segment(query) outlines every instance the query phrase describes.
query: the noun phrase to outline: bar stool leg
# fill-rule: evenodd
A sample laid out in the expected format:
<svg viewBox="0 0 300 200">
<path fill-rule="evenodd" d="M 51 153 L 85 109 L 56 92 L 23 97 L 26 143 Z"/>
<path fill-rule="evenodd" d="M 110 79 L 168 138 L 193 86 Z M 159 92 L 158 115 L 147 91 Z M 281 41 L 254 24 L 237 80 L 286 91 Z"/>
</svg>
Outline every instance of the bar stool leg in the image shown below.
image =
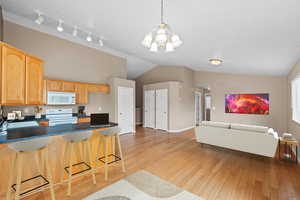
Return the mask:
<svg viewBox="0 0 300 200">
<path fill-rule="evenodd" d="M 105 155 L 105 167 L 104 165 L 105 171 L 105 181 L 109 180 L 108 179 L 108 137 L 106 136 L 104 136 L 104 141 Z"/>
<path fill-rule="evenodd" d="M 88 162 L 92 169 L 91 168 L 92 172 L 93 184 L 96 184 L 95 169 L 94 164 L 92 162 L 91 146 L 91 145 L 89 140 L 88 140 L 84 143 L 86 143 L 87 149 L 87 157 L 89 162 Z"/>
<path fill-rule="evenodd" d="M 125 168 L 125 164 L 122 151 L 120 140 L 119 134 L 117 134 L 116 137 L 118 142 L 118 146 L 120 155 L 122 167 L 122 171 L 125 172 L 126 172 Z"/>
<path fill-rule="evenodd" d="M 21 181 L 22 176 L 23 162 L 23 154 L 22 152 L 18 152 L 17 155 L 17 178 L 16 187 L 15 200 L 19 200 L 20 198 Z"/>
<path fill-rule="evenodd" d="M 116 155 L 115 148 L 115 139 L 116 137 L 115 136 L 111 136 L 112 152 L 113 153 L 111 154 Z M 114 158 L 114 162 L 116 158 L 113 156 Z"/>
<path fill-rule="evenodd" d="M 50 188 L 51 198 L 53 200 L 55 200 L 55 197 L 53 185 L 53 179 L 51 170 L 49 160 L 49 151 L 47 147 L 46 147 L 44 151 L 45 161 L 47 167 L 47 171 Z"/>
<path fill-rule="evenodd" d="M 61 166 L 62 168 L 60 180 L 62 182 L 64 178 L 65 169 L 63 168 L 66 166 L 66 162 L 68 155 L 69 151 L 68 153 L 69 146 L 69 142 L 68 141 L 65 145 L 64 150 L 63 148 L 62 155 Z"/>
<path fill-rule="evenodd" d="M 11 200 L 11 185 L 13 184 L 14 174 L 16 166 L 16 163 L 17 153 L 14 152 L 12 157 L 11 164 L 9 179 L 7 192 L 6 199 L 7 200 Z"/>
<path fill-rule="evenodd" d="M 68 155 L 69 153 L 69 166 L 68 181 L 68 190 L 67 195 L 70 196 L 71 194 L 71 189 L 72 173 L 72 159 L 73 147 L 74 145 L 72 141 L 69 146 L 70 146 L 70 149 Z"/>
</svg>

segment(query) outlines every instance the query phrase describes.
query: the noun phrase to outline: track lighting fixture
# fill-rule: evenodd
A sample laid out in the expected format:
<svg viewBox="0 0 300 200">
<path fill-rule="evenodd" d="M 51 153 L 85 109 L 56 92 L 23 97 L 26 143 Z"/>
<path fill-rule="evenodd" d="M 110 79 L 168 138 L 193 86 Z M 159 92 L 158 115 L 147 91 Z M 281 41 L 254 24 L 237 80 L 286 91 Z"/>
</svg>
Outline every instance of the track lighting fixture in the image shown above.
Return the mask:
<svg viewBox="0 0 300 200">
<path fill-rule="evenodd" d="M 59 20 L 59 25 L 58 23 L 57 29 L 59 32 L 63 32 L 64 31 L 63 26 L 62 27 L 63 21 L 61 20 Z"/>
<path fill-rule="evenodd" d="M 72 35 L 77 38 L 82 40 L 84 38 L 83 34 L 85 33 L 86 34 L 86 38 L 85 39 L 89 42 L 93 42 L 101 47 L 104 46 L 103 37 L 101 36 L 92 34 L 92 32 L 86 31 L 82 29 L 79 29 L 78 26 L 74 25 L 76 26 L 71 26 L 67 24 L 64 24 L 64 21 L 60 19 L 56 19 L 46 15 L 40 11 L 38 10 L 34 10 L 34 12 L 37 16 L 34 20 L 35 23 L 40 25 L 41 24 L 45 23 L 45 19 L 47 23 L 48 22 L 52 22 L 57 20 L 57 24 L 58 23 L 56 28 L 58 32 L 66 32 L 66 34 Z M 46 24 L 44 25 L 50 25 L 48 24 L 50 23 Z M 52 25 L 54 24 L 49 24 Z M 66 27 L 66 31 L 65 29 Z"/>
</svg>

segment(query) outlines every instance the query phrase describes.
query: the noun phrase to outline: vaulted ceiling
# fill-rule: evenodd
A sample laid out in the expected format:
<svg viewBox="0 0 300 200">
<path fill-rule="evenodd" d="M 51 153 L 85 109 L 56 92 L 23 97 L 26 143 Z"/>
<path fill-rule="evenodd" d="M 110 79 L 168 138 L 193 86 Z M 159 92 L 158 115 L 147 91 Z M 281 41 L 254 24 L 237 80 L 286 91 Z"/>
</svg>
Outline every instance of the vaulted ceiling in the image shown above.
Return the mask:
<svg viewBox="0 0 300 200">
<path fill-rule="evenodd" d="M 107 47 L 120 51 L 157 65 L 173 65 L 186 66 L 195 70 L 201 70 L 232 73 L 272 75 L 286 75 L 300 57 L 300 0 L 274 0 L 270 1 L 254 0 L 228 0 L 224 1 L 216 0 L 165 0 L 165 21 L 172 27 L 173 31 L 181 36 L 184 44 L 173 53 L 151 53 L 140 44 L 144 36 L 160 23 L 160 0 L 88 0 L 84 1 L 64 0 L 28 0 L 24 1 L 16 0 L 1 0 L 4 10 L 31 20 L 35 19 L 35 8 L 55 19 L 61 19 L 71 25 L 77 25 L 105 37 L 105 43 Z M 144 66 L 137 64 L 129 69 L 129 76 L 135 77 L 150 69 L 154 65 Z M 209 58 L 220 58 L 225 61 L 221 66 L 215 67 L 208 63 Z"/>
</svg>

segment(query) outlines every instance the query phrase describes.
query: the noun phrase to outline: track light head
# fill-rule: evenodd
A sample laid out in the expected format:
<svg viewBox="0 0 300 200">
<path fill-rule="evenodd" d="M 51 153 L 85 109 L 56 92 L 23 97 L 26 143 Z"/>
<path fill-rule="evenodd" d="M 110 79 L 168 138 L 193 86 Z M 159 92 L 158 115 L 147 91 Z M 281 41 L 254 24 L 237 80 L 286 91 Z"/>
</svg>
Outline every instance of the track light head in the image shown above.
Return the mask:
<svg viewBox="0 0 300 200">
<path fill-rule="evenodd" d="M 35 21 L 35 23 L 41 25 L 44 21 L 44 17 L 43 17 L 41 12 L 40 11 L 36 11 L 38 15 Z"/>
<path fill-rule="evenodd" d="M 73 34 L 74 37 L 76 37 L 78 33 L 78 29 L 77 26 L 75 26 L 72 34 Z"/>
<path fill-rule="evenodd" d="M 64 30 L 63 25 L 62 27 L 63 21 L 61 20 L 60 19 L 57 27 L 57 29 L 59 32 L 63 32 Z"/>
<path fill-rule="evenodd" d="M 86 40 L 89 42 L 92 42 L 92 37 L 90 32 L 87 37 L 86 36 Z"/>
</svg>

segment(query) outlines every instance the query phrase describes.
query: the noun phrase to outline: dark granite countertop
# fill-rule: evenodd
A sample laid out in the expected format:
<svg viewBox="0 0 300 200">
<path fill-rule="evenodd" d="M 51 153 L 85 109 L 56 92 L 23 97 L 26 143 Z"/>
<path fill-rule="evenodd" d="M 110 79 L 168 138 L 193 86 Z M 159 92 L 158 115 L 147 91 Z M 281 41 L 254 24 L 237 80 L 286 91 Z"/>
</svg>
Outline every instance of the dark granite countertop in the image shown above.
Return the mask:
<svg viewBox="0 0 300 200">
<path fill-rule="evenodd" d="M 7 130 L 7 134 L 5 135 L 0 135 L 0 144 L 10 143 L 15 142 L 21 141 L 43 137 L 54 136 L 77 132 L 81 132 L 99 129 L 104 128 L 115 127 L 119 125 L 116 123 L 110 122 L 110 124 L 106 125 L 92 126 L 88 123 L 71 124 L 52 126 L 46 126 L 30 127 L 11 129 Z"/>
</svg>

